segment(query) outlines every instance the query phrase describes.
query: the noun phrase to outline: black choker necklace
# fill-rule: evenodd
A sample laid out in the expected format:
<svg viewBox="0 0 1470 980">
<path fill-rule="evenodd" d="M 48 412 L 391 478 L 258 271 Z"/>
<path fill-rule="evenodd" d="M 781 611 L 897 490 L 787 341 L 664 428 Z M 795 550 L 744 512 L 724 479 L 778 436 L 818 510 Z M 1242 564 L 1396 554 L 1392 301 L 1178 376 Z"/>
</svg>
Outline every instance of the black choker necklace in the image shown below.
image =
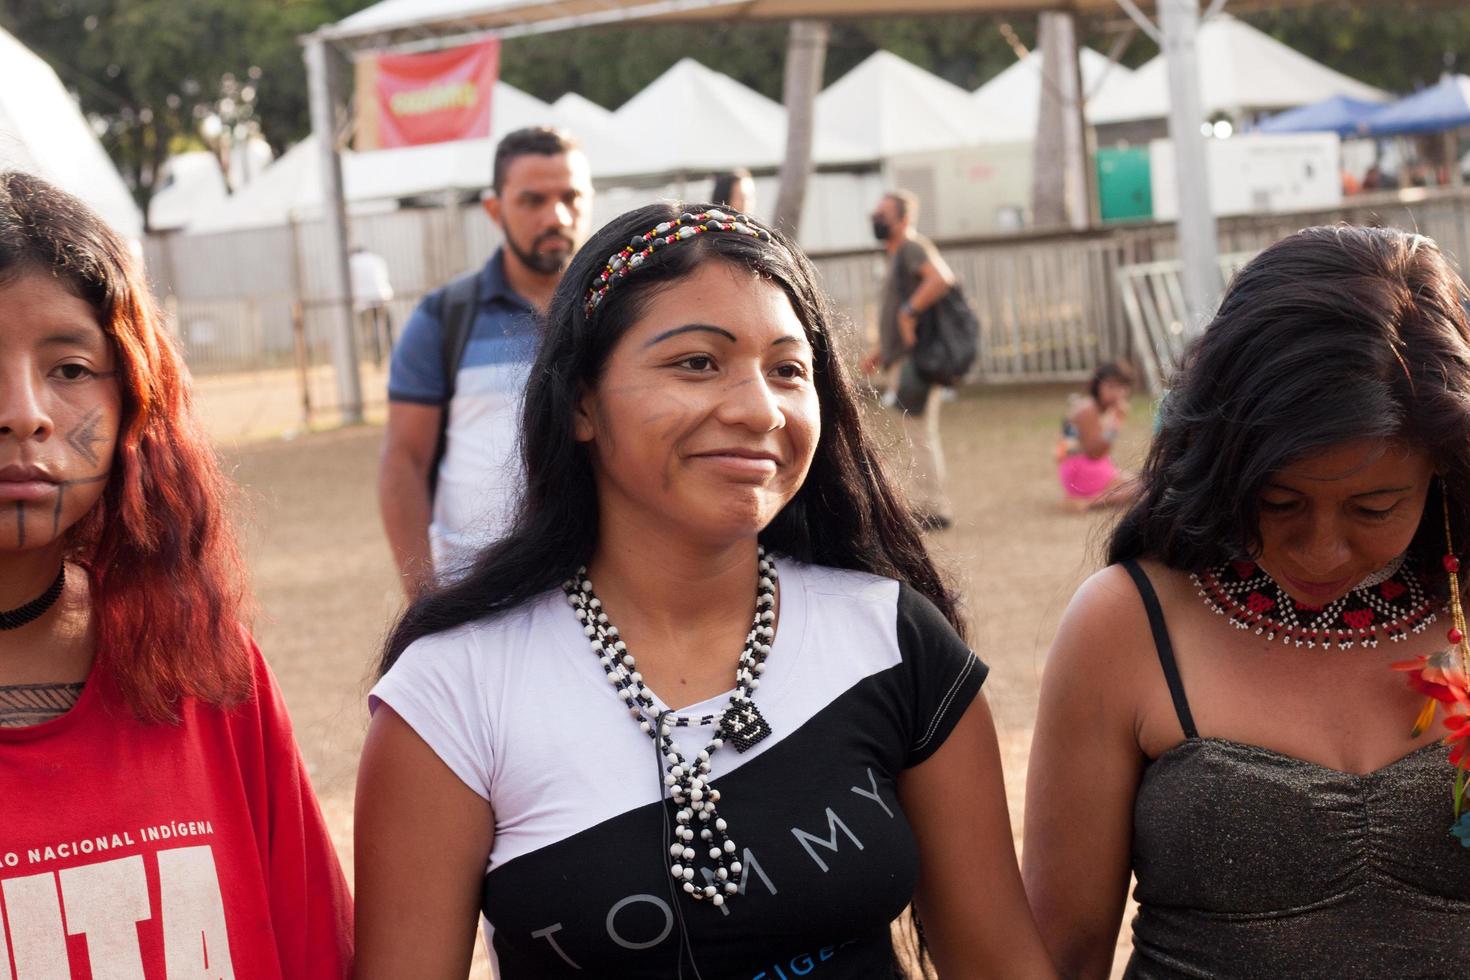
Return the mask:
<svg viewBox="0 0 1470 980">
<path fill-rule="evenodd" d="M 33 600 L 11 610 L 0 610 L 0 630 L 14 630 L 33 622 L 50 609 L 56 602 L 62 593 L 65 580 L 65 568 L 64 563 L 55 579 L 45 592 Z"/>
</svg>

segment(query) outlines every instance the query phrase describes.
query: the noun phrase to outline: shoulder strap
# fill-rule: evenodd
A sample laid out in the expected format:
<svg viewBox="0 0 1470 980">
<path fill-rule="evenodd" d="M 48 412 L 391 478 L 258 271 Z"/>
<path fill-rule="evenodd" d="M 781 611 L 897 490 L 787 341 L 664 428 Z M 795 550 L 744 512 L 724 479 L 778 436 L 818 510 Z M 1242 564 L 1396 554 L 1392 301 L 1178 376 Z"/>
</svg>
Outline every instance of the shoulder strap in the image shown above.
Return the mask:
<svg viewBox="0 0 1470 980">
<path fill-rule="evenodd" d="M 1149 579 L 1136 561 L 1129 559 L 1121 564 L 1132 578 L 1143 600 L 1158 655 L 1182 731 L 1187 739 L 1195 739 L 1199 737 L 1189 708 L 1159 600 Z"/>
<path fill-rule="evenodd" d="M 460 275 L 452 280 L 444 287 L 441 306 L 441 322 L 443 337 L 441 353 L 445 386 L 445 391 L 434 458 L 429 469 L 430 498 L 436 493 L 439 468 L 447 449 L 447 436 L 450 408 L 455 394 L 457 377 L 472 329 L 478 304 L 478 286 L 479 270 Z"/>
</svg>

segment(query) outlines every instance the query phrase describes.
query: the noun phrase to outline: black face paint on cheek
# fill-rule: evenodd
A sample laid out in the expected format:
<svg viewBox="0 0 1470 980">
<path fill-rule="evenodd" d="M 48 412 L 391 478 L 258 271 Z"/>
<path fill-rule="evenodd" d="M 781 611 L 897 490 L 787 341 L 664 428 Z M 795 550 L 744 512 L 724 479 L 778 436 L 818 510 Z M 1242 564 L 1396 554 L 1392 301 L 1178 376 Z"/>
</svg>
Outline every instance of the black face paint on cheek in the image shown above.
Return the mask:
<svg viewBox="0 0 1470 980">
<path fill-rule="evenodd" d="M 69 487 L 106 481 L 111 473 L 104 473 L 98 476 L 67 481 L 58 484 L 57 498 L 53 513 L 53 537 L 60 534 L 60 523 L 66 491 Z"/>
<path fill-rule="evenodd" d="M 107 437 L 98 431 L 102 418 L 102 407 L 96 407 L 83 418 L 80 423 L 65 436 L 66 443 L 95 467 L 101 460 L 93 448 L 97 443 L 106 441 Z"/>
</svg>

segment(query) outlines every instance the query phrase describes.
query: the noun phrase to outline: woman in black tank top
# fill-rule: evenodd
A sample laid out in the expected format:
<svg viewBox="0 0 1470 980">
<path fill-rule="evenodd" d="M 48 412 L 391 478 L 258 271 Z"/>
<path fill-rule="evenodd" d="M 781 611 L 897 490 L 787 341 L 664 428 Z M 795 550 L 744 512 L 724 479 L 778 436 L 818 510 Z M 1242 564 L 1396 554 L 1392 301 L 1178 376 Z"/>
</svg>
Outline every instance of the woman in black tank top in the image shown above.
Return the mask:
<svg viewBox="0 0 1470 980">
<path fill-rule="evenodd" d="M 1023 871 L 1037 919 L 1063 976 L 1106 979 L 1112 968 L 1130 876 L 1137 881 L 1128 978 L 1373 978 L 1458 976 L 1470 958 L 1470 802 L 1457 797 L 1457 769 L 1470 714 L 1457 569 L 1470 540 L 1470 294 L 1432 241 L 1397 231 L 1339 226 L 1299 232 L 1266 250 L 1235 277 L 1216 316 L 1177 374 L 1142 475 L 1139 499 L 1113 532 L 1107 566 L 1081 587 L 1062 621 L 1047 665 L 1029 770 Z"/>
</svg>

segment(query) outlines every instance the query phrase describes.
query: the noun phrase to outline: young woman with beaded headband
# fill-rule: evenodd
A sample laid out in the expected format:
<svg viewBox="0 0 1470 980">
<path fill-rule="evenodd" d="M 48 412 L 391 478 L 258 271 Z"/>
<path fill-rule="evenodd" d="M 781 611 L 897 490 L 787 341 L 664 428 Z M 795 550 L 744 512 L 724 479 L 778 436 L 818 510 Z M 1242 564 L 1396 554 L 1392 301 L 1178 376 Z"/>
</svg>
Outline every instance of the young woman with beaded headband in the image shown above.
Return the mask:
<svg viewBox="0 0 1470 980">
<path fill-rule="evenodd" d="M 225 481 L 191 410 L 186 372 L 126 244 L 81 202 L 31 175 L 0 171 L 0 794 L 5 841 L 0 846 L 0 893 L 10 937 L 0 954 L 23 977 L 143 976 L 346 977 L 351 967 L 351 903 L 272 676 L 239 621 L 247 600 L 234 538 L 225 517 Z"/>
<path fill-rule="evenodd" d="M 618 217 L 580 251 L 557 291 L 524 409 L 522 443 L 528 488 L 511 535 L 485 552 L 463 580 L 414 604 L 388 641 L 360 775 L 356 829 L 359 977 L 464 978 L 479 912 L 493 931 L 490 944 L 503 979 L 576 977 L 893 976 L 892 921 L 915 900 L 934 959 L 947 976 L 1052 977 L 1015 868 L 993 723 L 979 689 L 986 670 L 960 639 L 956 599 L 927 555 L 912 515 L 883 477 L 809 262 L 791 243 L 748 218 L 713 208 L 656 204 Z"/>
<path fill-rule="evenodd" d="M 1465 286 L 1432 241 L 1400 231 L 1340 226 L 1302 230 L 1266 249 L 1234 278 L 1213 321 L 1189 353 L 1163 404 L 1160 427 L 1141 476 L 1141 495 L 1111 536 L 1109 566 L 1082 585 L 1062 621 L 1046 669 L 1028 779 L 1024 875 L 1042 932 L 1064 976 L 1109 977 L 1130 872 L 1138 879 L 1129 979 L 1458 976 L 1470 957 L 1470 820 L 1462 820 L 1468 697 L 1458 568 L 1470 539 L 1470 333 Z M 1419 712 L 1426 694 L 1443 712 Z"/>
</svg>

